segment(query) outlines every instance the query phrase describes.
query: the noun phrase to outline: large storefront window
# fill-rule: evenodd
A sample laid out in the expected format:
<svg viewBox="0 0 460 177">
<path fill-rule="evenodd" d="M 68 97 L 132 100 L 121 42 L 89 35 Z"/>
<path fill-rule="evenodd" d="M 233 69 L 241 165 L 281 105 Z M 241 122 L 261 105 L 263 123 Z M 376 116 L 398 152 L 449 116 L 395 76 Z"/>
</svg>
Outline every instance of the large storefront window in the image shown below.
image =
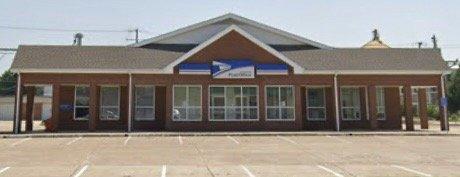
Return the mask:
<svg viewBox="0 0 460 177">
<path fill-rule="evenodd" d="M 77 120 L 88 120 L 89 118 L 89 104 L 90 90 L 88 86 L 75 86 L 74 114 L 74 119 Z"/>
<path fill-rule="evenodd" d="M 325 93 L 325 89 L 323 88 L 308 88 L 307 91 L 307 109 L 308 115 L 307 119 L 310 120 L 318 121 L 322 121 L 326 120 Z"/>
<path fill-rule="evenodd" d="M 294 120 L 294 90 L 292 86 L 267 86 L 266 89 L 266 101 L 267 99 L 266 114 L 267 120 Z"/>
<path fill-rule="evenodd" d="M 155 118 L 155 87 L 153 86 L 136 86 L 135 89 L 135 120 L 154 120 Z"/>
<path fill-rule="evenodd" d="M 101 99 L 100 102 L 101 106 L 100 107 L 100 119 L 103 120 L 119 120 L 120 116 L 120 88 L 117 86 L 102 86 L 100 90 Z"/>
<path fill-rule="evenodd" d="M 213 120 L 258 120 L 258 94 L 257 87 L 253 86 L 211 86 L 210 89 L 210 119 Z"/>
<path fill-rule="evenodd" d="M 342 119 L 345 120 L 359 120 L 361 119 L 360 106 L 360 95 L 359 88 L 341 88 L 341 97 Z"/>
<path fill-rule="evenodd" d="M 382 87 L 377 87 L 376 90 L 377 113 L 377 119 L 380 120 L 385 120 L 386 117 L 385 112 L 385 97 L 384 88 Z"/>
<path fill-rule="evenodd" d="M 197 121 L 201 120 L 202 116 L 201 99 L 202 98 L 201 93 L 201 86 L 174 86 L 173 93 L 174 97 L 173 102 L 174 100 L 173 106 L 174 104 L 173 111 L 173 120 L 180 121 Z"/>
</svg>

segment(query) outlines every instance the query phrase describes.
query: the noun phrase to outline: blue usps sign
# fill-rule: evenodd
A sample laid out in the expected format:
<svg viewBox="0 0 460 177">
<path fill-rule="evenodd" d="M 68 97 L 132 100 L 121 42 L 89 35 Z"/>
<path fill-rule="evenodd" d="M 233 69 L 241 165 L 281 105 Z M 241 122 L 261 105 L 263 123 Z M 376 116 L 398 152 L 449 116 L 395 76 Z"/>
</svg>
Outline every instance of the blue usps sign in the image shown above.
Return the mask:
<svg viewBox="0 0 460 177">
<path fill-rule="evenodd" d="M 448 103 L 448 102 L 446 97 L 442 97 L 441 100 L 441 106 L 446 107 L 447 107 Z"/>
<path fill-rule="evenodd" d="M 68 112 L 73 111 L 73 105 L 69 104 L 61 104 L 59 108 L 60 110 L 60 111 L 64 112 Z"/>
<path fill-rule="evenodd" d="M 215 78 L 223 78 L 227 79 L 238 78 L 254 78 L 255 76 L 255 69 L 254 64 L 251 60 L 245 59 L 241 59 L 237 60 L 220 60 L 214 61 L 212 62 L 211 73 L 214 79 Z"/>
</svg>

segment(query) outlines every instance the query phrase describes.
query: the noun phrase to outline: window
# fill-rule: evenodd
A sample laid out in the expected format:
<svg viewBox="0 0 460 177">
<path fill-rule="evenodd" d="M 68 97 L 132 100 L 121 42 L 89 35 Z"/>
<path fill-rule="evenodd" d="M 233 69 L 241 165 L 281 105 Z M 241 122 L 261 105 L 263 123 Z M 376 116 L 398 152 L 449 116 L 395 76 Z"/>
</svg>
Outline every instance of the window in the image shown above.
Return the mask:
<svg viewBox="0 0 460 177">
<path fill-rule="evenodd" d="M 294 120 L 294 90 L 292 86 L 267 86 L 266 89 L 266 98 L 267 102 L 266 109 L 266 116 L 267 120 Z"/>
<path fill-rule="evenodd" d="M 438 97 L 437 99 L 438 95 L 437 88 L 435 87 L 431 87 L 427 89 L 427 96 L 428 104 L 431 105 L 435 105 L 435 106 L 439 104 L 438 101 Z"/>
<path fill-rule="evenodd" d="M 417 88 L 413 88 L 411 89 L 412 93 L 412 106 L 413 114 L 414 116 L 418 116 L 419 114 L 419 105 L 418 94 L 418 90 Z"/>
<path fill-rule="evenodd" d="M 342 119 L 345 120 L 361 120 L 360 105 L 360 92 L 359 88 L 341 88 L 341 99 Z"/>
<path fill-rule="evenodd" d="M 201 92 L 201 86 L 174 86 L 173 93 L 174 97 L 173 102 L 174 100 L 173 107 L 173 120 L 180 121 L 197 121 L 201 120 L 202 116 L 201 99 L 202 99 Z"/>
<path fill-rule="evenodd" d="M 100 102 L 101 106 L 100 111 L 100 119 L 103 120 L 119 120 L 120 116 L 120 111 L 119 107 L 120 103 L 120 88 L 117 86 L 102 86 L 100 90 L 100 98 L 101 98 Z"/>
<path fill-rule="evenodd" d="M 75 86 L 74 105 L 74 120 L 89 120 L 89 100 L 90 90 L 88 86 Z"/>
<path fill-rule="evenodd" d="M 326 120 L 326 116 L 325 97 L 325 89 L 323 88 L 308 88 L 307 91 L 307 111 L 308 115 L 307 119 L 310 120 L 315 120 L 322 121 Z"/>
<path fill-rule="evenodd" d="M 210 89 L 210 120 L 249 120 L 258 120 L 258 96 L 257 87 L 253 86 L 211 86 Z"/>
<path fill-rule="evenodd" d="M 135 89 L 135 120 L 155 120 L 155 87 L 153 86 L 136 86 Z"/>
<path fill-rule="evenodd" d="M 385 108 L 385 97 L 384 88 L 382 87 L 377 87 L 376 90 L 377 113 L 377 119 L 380 120 L 384 120 L 386 119 Z"/>
</svg>

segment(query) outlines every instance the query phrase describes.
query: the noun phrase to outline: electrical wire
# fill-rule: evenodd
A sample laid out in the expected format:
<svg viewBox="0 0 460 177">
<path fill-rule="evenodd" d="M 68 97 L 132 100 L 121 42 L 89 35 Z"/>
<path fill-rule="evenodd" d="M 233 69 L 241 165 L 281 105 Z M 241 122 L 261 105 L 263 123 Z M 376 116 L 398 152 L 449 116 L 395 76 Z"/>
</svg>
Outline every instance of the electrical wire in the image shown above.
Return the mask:
<svg viewBox="0 0 460 177">
<path fill-rule="evenodd" d="M 68 32 L 92 32 L 107 33 L 111 32 L 120 33 L 131 32 L 134 30 L 112 30 L 94 29 L 68 29 L 50 28 L 45 28 L 29 27 L 11 26 L 6 26 L 0 25 L 0 29 L 22 30 L 41 31 L 49 31 Z"/>
</svg>

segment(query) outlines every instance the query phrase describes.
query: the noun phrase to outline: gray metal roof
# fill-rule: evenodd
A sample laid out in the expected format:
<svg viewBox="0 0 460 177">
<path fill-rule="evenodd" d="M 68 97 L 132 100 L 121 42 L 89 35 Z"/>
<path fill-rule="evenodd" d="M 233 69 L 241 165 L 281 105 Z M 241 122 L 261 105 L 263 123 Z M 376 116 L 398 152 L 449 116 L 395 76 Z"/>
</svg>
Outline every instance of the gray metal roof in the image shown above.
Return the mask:
<svg viewBox="0 0 460 177">
<path fill-rule="evenodd" d="M 163 50 L 138 48 L 122 46 L 51 46 L 47 45 L 35 46 L 21 45 L 18 49 L 11 67 L 12 70 L 19 69 L 161 69 L 184 54 L 184 52 L 165 51 Z"/>
<path fill-rule="evenodd" d="M 77 70 L 119 70 L 123 71 L 130 70 L 141 70 L 145 71 L 162 69 L 186 53 L 159 49 L 153 49 L 119 46 L 36 46 L 20 45 L 11 67 L 12 71 L 21 70 L 64 70 L 68 69 Z M 345 48 L 341 49 L 322 49 L 283 51 L 278 51 L 308 71 L 442 71 L 447 69 L 447 66 L 441 55 L 440 50 L 428 49 L 400 49 L 396 48 L 380 49 Z"/>
<path fill-rule="evenodd" d="M 395 48 L 381 49 L 344 48 L 342 49 L 328 49 L 308 50 L 286 51 L 280 52 L 284 55 L 295 62 L 304 67 L 306 71 L 324 71 L 347 70 L 352 70 L 357 71 L 361 70 L 365 71 L 386 70 L 398 70 L 423 71 L 444 70 L 447 68 L 446 64 L 441 55 L 440 50 L 430 49 Z"/>
</svg>

